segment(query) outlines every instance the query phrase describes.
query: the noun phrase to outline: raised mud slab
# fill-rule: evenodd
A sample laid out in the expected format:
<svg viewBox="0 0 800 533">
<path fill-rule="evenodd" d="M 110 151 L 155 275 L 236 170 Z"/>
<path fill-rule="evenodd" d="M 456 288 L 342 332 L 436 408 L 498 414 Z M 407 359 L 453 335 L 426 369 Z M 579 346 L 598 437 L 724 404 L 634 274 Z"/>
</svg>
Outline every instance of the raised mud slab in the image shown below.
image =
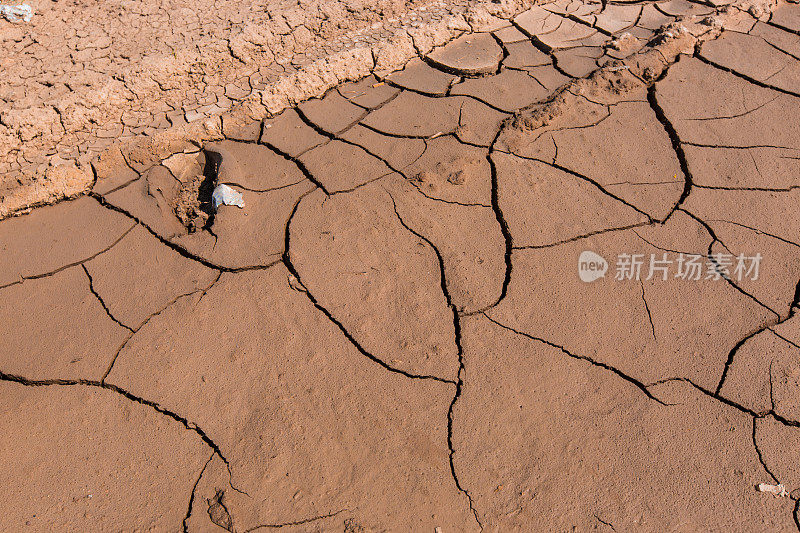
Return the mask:
<svg viewBox="0 0 800 533">
<path fill-rule="evenodd" d="M 0 347 L 0 393 L 7 416 L 0 421 L 0 479 L 7 488 L 4 521 L 12 529 L 122 529 L 251 531 L 285 527 L 300 531 L 438 530 L 798 530 L 800 392 L 800 259 L 798 90 L 792 80 L 798 64 L 800 7 L 793 4 L 714 7 L 674 0 L 666 3 L 613 4 L 549 3 L 418 54 L 401 71 L 369 73 L 295 105 L 288 95 L 263 122 L 224 114 L 212 136 L 105 152 L 88 194 L 0 222 Z M 224 183 L 243 193 L 245 206 L 208 210 L 210 189 Z M 577 262 L 588 251 L 608 263 L 604 278 L 583 278 Z M 725 260 L 763 255 L 759 275 L 736 275 Z M 638 276 L 615 276 L 630 253 L 648 259 Z M 703 268 L 696 278 L 676 275 L 677 263 L 695 256 Z M 788 498 L 756 491 L 758 483 L 784 484 Z M 646 271 L 658 259 L 670 257 L 672 271 Z"/>
<path fill-rule="evenodd" d="M 0 217 L 21 209 L 85 192 L 93 177 L 92 160 L 114 145 L 143 145 L 160 153 L 171 140 L 208 138 L 209 119 L 218 124 L 220 115 L 240 106 L 249 120 L 262 118 L 288 105 L 317 95 L 345 80 L 361 78 L 372 70 L 386 73 L 400 68 L 420 50 L 425 52 L 462 34 L 494 24 L 497 16 L 510 18 L 531 3 L 527 0 L 476 3 L 465 0 L 413 0 L 365 2 L 358 0 L 227 0 L 223 2 L 174 0 L 104 2 L 29 0 L 36 13 L 29 23 L 11 23 L 0 16 L 0 64 L 4 65 L 0 85 Z"/>
</svg>

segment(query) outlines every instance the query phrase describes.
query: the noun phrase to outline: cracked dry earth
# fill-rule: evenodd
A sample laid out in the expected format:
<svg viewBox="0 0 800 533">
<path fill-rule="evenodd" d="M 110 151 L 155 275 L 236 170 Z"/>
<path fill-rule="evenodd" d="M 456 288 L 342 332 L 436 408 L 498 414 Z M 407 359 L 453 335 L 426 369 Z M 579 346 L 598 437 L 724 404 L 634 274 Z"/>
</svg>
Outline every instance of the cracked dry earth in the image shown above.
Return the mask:
<svg viewBox="0 0 800 533">
<path fill-rule="evenodd" d="M 240 113 L 248 120 L 255 120 L 317 95 L 344 81 L 364 76 L 371 68 L 387 72 L 399 69 L 418 51 L 426 52 L 465 32 L 490 24 L 498 16 L 509 18 L 529 6 L 531 0 L 291 0 L 25 0 L 36 13 L 29 22 L 11 22 L 0 16 L 0 63 L 4 66 L 0 84 L 0 216 L 87 192 L 99 157 L 113 147 L 148 144 L 171 151 L 166 145 L 175 137 L 207 140 L 208 127 L 213 131 L 221 113 Z"/>
<path fill-rule="evenodd" d="M 465 35 L 380 80 L 370 76 L 205 145 L 185 149 L 146 169 L 125 168 L 98 179 L 90 194 L 0 222 L 1 465 L 5 530 L 254 531 L 507 530 L 784 531 L 798 530 L 800 491 L 800 256 L 799 219 L 800 6 L 789 4 L 743 10 L 673 0 L 664 4 L 545 3 L 488 32 Z M 576 262 L 584 249 L 612 259 L 622 253 L 763 254 L 759 279 L 662 279 L 580 281 Z M 222 182 L 242 192 L 246 207 L 209 208 L 210 189 Z M 758 483 L 784 483 L 790 495 L 782 498 L 756 491 Z"/>
</svg>

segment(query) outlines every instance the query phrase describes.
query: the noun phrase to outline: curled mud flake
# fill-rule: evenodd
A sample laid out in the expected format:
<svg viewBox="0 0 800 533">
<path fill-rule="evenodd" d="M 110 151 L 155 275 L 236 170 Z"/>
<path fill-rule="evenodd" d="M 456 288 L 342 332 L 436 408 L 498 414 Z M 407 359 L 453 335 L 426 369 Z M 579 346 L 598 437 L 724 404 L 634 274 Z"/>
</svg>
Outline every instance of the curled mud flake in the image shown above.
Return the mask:
<svg viewBox="0 0 800 533">
<path fill-rule="evenodd" d="M 443 47 L 432 52 L 427 58 L 433 65 L 447 73 L 458 75 L 478 75 L 494 73 L 503 57 L 503 50 L 489 33 L 477 33 L 463 36 Z"/>
<path fill-rule="evenodd" d="M 760 5 L 754 4 L 749 7 L 747 11 L 750 14 L 755 18 L 760 19 L 763 15 L 764 17 L 764 11 L 762 7 Z"/>
<path fill-rule="evenodd" d="M 207 501 L 208 505 L 208 514 L 212 522 L 216 525 L 230 532 L 233 532 L 233 520 L 224 502 L 225 490 L 217 490 L 216 494 Z"/>
<path fill-rule="evenodd" d="M 396 72 L 387 77 L 388 82 L 402 88 L 428 95 L 438 96 L 442 96 L 446 95 L 449 88 L 457 78 L 456 76 L 432 67 L 420 59 L 414 59 L 408 63 L 402 71 Z"/>
</svg>

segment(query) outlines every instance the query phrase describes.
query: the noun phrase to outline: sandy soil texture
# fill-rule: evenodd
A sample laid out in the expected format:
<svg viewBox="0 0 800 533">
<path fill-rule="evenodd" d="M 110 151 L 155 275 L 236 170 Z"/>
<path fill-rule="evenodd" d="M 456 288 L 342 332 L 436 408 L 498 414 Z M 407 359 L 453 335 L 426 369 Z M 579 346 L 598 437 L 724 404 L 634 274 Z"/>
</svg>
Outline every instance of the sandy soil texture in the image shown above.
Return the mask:
<svg viewBox="0 0 800 533">
<path fill-rule="evenodd" d="M 67 1 L 28 0 L 36 12 L 29 23 L 13 23 L 0 16 L 0 62 L 3 66 L 0 94 L 0 217 L 20 208 L 84 192 L 92 178 L 91 160 L 113 144 L 149 142 L 157 132 L 200 124 L 240 104 L 259 120 L 277 107 L 274 101 L 262 103 L 262 93 L 272 96 L 293 92 L 303 99 L 314 96 L 346 78 L 361 77 L 360 70 L 373 68 L 373 54 L 381 60 L 381 68 L 398 69 L 418 50 L 440 43 L 485 21 L 491 12 L 508 16 L 518 13 L 527 0 L 504 0 L 483 5 L 462 0 L 382 0 L 374 3 L 360 0 L 199 0 Z"/>
<path fill-rule="evenodd" d="M 0 221 L 0 406 L 0 473 L 9 530 L 300 531 L 795 531 L 800 529 L 800 215 L 800 124 L 800 6 L 791 3 L 712 6 L 682 0 L 604 5 L 562 0 L 530 8 L 507 20 L 487 18 L 485 31 L 468 32 L 418 55 L 401 70 L 338 84 L 322 96 L 289 106 L 263 122 L 225 113 L 215 137 L 195 144 L 177 136 L 154 163 L 152 145 L 118 151 L 99 162 L 90 193 Z M 244 207 L 211 205 L 212 190 L 224 184 L 243 194 Z"/>
</svg>

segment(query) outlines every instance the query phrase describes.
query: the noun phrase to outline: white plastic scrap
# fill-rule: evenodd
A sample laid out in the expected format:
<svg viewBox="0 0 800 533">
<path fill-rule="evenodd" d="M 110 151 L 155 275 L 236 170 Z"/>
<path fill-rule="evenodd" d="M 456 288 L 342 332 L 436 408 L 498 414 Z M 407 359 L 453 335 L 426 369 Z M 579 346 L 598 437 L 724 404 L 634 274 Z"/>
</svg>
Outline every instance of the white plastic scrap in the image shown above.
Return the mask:
<svg viewBox="0 0 800 533">
<path fill-rule="evenodd" d="M 212 205 L 215 211 L 221 205 L 233 205 L 244 209 L 244 203 L 242 194 L 228 186 L 220 183 L 214 190 L 212 194 Z"/>
<path fill-rule="evenodd" d="M 33 8 L 27 4 L 24 3 L 16 6 L 8 5 L 0 5 L 0 14 L 12 22 L 17 22 L 21 17 L 24 22 L 29 23 L 33 15 Z"/>
<path fill-rule="evenodd" d="M 760 483 L 757 487 L 760 492 L 766 492 L 771 493 L 777 497 L 787 497 L 790 495 L 783 484 L 779 484 L 775 485 L 764 483 Z"/>
</svg>

